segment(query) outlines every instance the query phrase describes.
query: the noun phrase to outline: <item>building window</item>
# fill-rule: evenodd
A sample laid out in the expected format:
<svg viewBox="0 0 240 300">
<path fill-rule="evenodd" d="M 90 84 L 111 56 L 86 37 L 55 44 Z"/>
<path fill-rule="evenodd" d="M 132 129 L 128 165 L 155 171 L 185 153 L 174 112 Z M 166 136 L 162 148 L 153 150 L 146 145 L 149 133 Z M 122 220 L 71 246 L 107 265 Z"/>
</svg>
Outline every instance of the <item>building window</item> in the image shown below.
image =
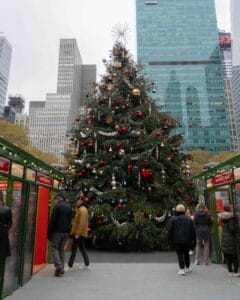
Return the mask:
<svg viewBox="0 0 240 300">
<path fill-rule="evenodd" d="M 145 3 L 147 5 L 151 5 L 158 4 L 158 1 L 156 0 L 146 0 Z"/>
</svg>

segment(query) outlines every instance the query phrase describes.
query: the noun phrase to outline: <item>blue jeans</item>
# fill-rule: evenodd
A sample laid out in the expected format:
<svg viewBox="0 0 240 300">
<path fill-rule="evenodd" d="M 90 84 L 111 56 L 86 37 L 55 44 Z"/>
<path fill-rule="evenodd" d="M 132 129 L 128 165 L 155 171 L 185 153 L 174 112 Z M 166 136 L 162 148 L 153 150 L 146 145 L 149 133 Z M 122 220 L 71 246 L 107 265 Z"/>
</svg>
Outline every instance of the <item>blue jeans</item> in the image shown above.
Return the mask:
<svg viewBox="0 0 240 300">
<path fill-rule="evenodd" d="M 69 234 L 67 233 L 53 233 L 52 235 L 51 242 L 51 246 L 53 259 L 54 265 L 57 270 L 64 270 L 65 256 L 64 247 L 67 240 Z"/>
</svg>

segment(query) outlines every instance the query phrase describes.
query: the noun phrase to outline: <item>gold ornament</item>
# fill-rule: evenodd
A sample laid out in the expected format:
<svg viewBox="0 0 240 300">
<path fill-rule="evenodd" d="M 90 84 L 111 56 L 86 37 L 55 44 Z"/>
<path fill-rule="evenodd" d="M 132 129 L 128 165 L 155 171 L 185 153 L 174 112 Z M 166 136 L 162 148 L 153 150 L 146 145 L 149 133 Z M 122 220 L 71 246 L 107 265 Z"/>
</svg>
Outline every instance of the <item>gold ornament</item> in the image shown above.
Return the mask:
<svg viewBox="0 0 240 300">
<path fill-rule="evenodd" d="M 107 90 L 110 91 L 113 89 L 113 84 L 108 84 L 107 86 Z"/>
<path fill-rule="evenodd" d="M 114 61 L 113 63 L 113 67 L 117 68 L 121 68 L 122 64 L 122 63 L 118 61 Z"/>
<path fill-rule="evenodd" d="M 120 149 L 119 151 L 119 155 L 122 156 L 126 155 L 125 154 L 125 150 L 124 149 Z"/>
<path fill-rule="evenodd" d="M 135 135 L 136 133 L 136 136 L 139 136 L 137 137 L 141 136 L 141 131 L 136 131 Z"/>
<path fill-rule="evenodd" d="M 136 88 L 132 90 L 132 95 L 135 97 L 139 97 L 141 94 L 140 90 Z"/>
<path fill-rule="evenodd" d="M 106 119 L 106 123 L 109 124 L 111 124 L 113 121 L 113 117 L 110 115 L 108 115 Z"/>
</svg>

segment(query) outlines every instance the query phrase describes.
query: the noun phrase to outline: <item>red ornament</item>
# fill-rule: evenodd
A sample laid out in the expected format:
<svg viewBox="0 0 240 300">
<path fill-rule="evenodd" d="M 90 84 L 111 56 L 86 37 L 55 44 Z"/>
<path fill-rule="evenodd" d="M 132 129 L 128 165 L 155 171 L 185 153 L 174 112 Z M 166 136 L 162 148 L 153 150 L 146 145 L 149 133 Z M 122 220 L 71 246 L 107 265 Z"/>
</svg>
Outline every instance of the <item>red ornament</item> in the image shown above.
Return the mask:
<svg viewBox="0 0 240 300">
<path fill-rule="evenodd" d="M 116 206 L 120 209 L 123 208 L 123 204 L 121 202 Z"/>
<path fill-rule="evenodd" d="M 147 158 L 144 158 L 144 164 L 147 164 L 149 162 Z"/>
<path fill-rule="evenodd" d="M 157 137 L 161 136 L 161 132 L 160 131 L 156 131 L 155 136 L 159 136 Z"/>
<path fill-rule="evenodd" d="M 116 142 L 115 147 L 118 151 L 121 147 L 121 144 L 120 143 L 117 143 Z"/>
<path fill-rule="evenodd" d="M 123 134 L 127 132 L 127 128 L 125 127 L 119 127 L 118 132 L 119 134 Z"/>
<path fill-rule="evenodd" d="M 185 189 L 184 188 L 180 188 L 179 190 L 178 188 L 178 192 L 181 196 L 182 195 L 185 193 Z"/>
<path fill-rule="evenodd" d="M 99 166 L 103 166 L 105 163 L 105 161 L 104 160 L 100 160 L 99 162 Z"/>
<path fill-rule="evenodd" d="M 87 121 L 88 126 L 89 125 L 93 124 L 93 119 L 92 118 L 88 118 Z"/>
<path fill-rule="evenodd" d="M 112 106 L 117 106 L 121 105 L 122 101 L 120 99 L 116 99 L 116 100 L 112 102 Z"/>
<path fill-rule="evenodd" d="M 89 198 L 87 197 L 86 196 L 83 200 L 83 201 L 86 205 L 89 201 Z"/>
<path fill-rule="evenodd" d="M 96 219 L 96 224 L 98 225 L 102 225 L 104 220 L 103 221 L 103 216 L 98 216 Z"/>
<path fill-rule="evenodd" d="M 90 226 L 88 229 L 88 233 L 94 232 L 93 231 L 93 230 Z"/>
<path fill-rule="evenodd" d="M 128 103 L 126 103 L 124 107 L 127 109 L 131 108 L 130 107 L 130 104 Z"/>
<path fill-rule="evenodd" d="M 141 110 L 137 110 L 136 113 L 136 117 L 138 118 L 142 118 L 143 116 L 143 112 Z"/>
<path fill-rule="evenodd" d="M 151 168 L 142 168 L 140 171 L 140 175 L 142 179 L 150 179 L 152 177 L 153 173 Z"/>
<path fill-rule="evenodd" d="M 185 201 L 186 204 L 191 205 L 193 203 L 193 199 L 191 198 L 186 198 Z"/>
<path fill-rule="evenodd" d="M 87 172 L 86 171 L 85 169 L 84 169 L 80 171 L 78 175 L 81 177 L 85 176 Z"/>
<path fill-rule="evenodd" d="M 108 82 L 112 82 L 113 81 L 113 77 L 111 73 L 108 77 Z"/>
<path fill-rule="evenodd" d="M 90 140 L 88 144 L 89 147 L 94 147 L 94 140 Z"/>
<path fill-rule="evenodd" d="M 103 97 L 100 97 L 99 100 L 99 104 L 103 104 L 105 102 Z"/>
<path fill-rule="evenodd" d="M 127 167 L 128 171 L 128 174 L 131 174 L 133 167 L 131 163 L 128 163 Z"/>
</svg>

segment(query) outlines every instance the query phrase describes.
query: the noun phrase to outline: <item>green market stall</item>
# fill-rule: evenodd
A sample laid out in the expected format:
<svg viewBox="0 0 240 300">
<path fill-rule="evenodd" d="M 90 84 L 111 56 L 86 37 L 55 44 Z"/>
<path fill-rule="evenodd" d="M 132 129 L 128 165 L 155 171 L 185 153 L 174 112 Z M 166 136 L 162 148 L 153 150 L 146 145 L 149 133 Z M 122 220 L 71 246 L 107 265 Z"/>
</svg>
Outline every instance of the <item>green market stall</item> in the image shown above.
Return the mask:
<svg viewBox="0 0 240 300">
<path fill-rule="evenodd" d="M 9 236 L 11 251 L 11 256 L 4 261 L 0 261 L 0 299 L 9 294 L 14 290 L 28 281 L 35 272 L 47 262 L 47 232 L 49 217 L 49 213 L 51 201 L 59 187 L 59 184 L 64 181 L 63 174 L 44 162 L 40 160 L 23 150 L 15 146 L 3 138 L 0 138 L 0 193 L 4 200 L 5 204 L 11 208 L 13 223 L 9 232 Z"/>
<path fill-rule="evenodd" d="M 238 232 L 236 238 L 238 250 L 238 254 L 239 262 L 240 264 L 240 155 L 238 155 L 222 163 L 221 163 L 216 166 L 193 177 L 194 180 L 196 180 L 199 193 L 199 201 L 204 201 L 208 207 L 213 218 L 214 224 L 213 228 L 212 241 L 212 261 L 220 264 L 223 260 L 221 249 L 220 238 L 221 228 L 221 224 L 218 219 L 217 214 L 222 211 L 225 204 L 231 204 L 233 207 L 234 214 L 237 220 Z"/>
</svg>

